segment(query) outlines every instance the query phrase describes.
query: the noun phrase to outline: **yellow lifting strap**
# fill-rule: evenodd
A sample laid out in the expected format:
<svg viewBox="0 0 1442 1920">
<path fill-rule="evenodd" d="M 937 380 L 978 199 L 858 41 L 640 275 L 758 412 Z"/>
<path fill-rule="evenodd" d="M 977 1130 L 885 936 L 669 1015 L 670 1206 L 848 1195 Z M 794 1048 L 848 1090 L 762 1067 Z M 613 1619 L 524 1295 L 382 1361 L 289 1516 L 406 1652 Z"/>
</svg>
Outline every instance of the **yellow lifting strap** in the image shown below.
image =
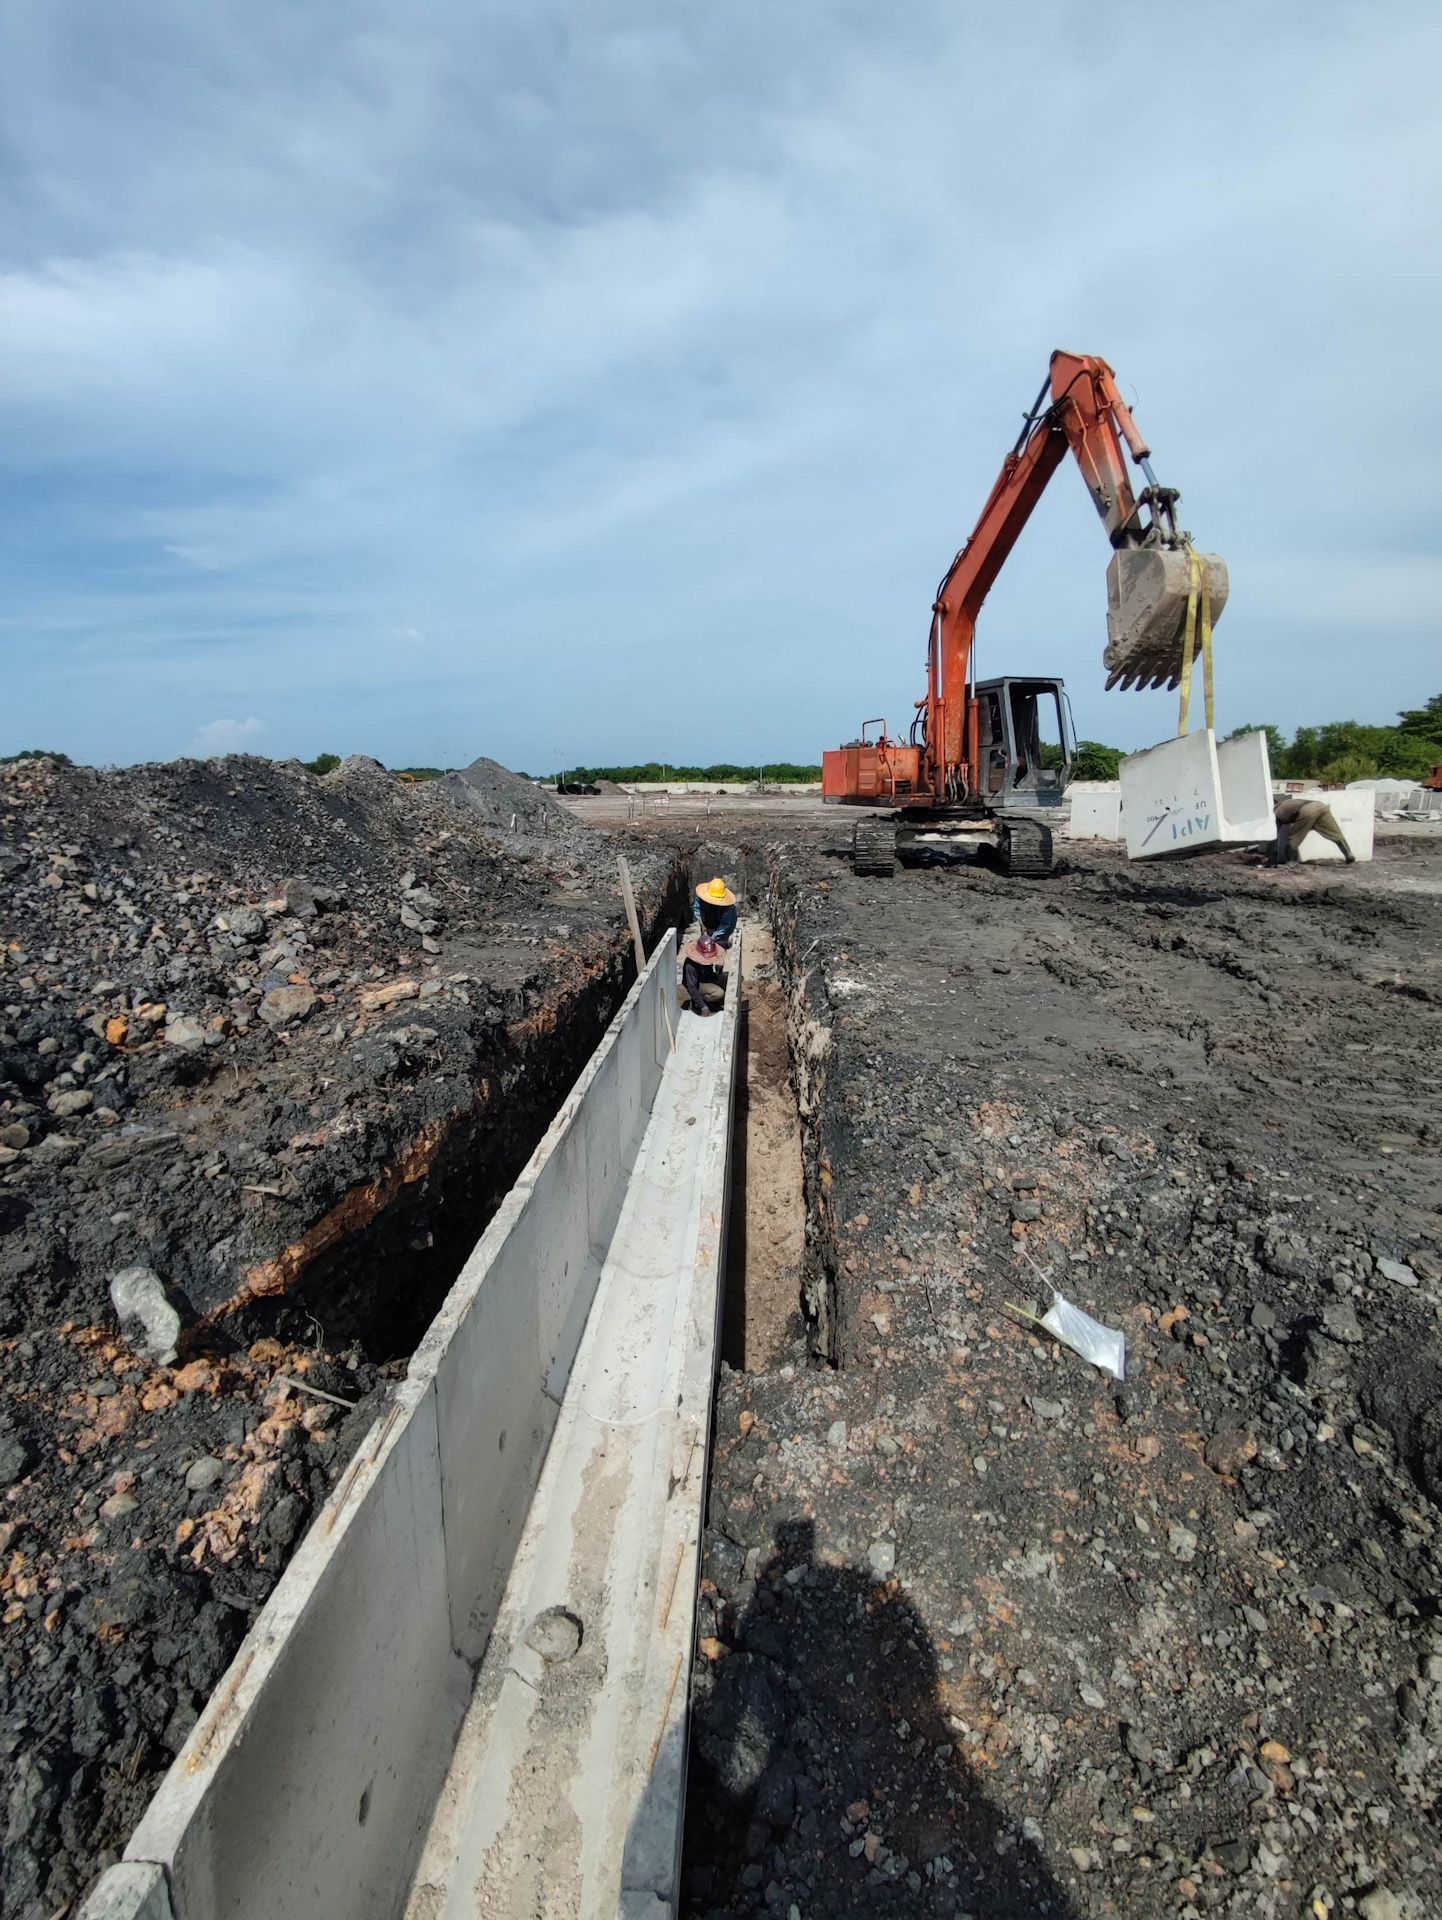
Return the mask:
<svg viewBox="0 0 1442 1920">
<path fill-rule="evenodd" d="M 1202 654 L 1205 718 L 1207 730 L 1214 730 L 1214 692 L 1211 606 L 1210 586 L 1203 561 L 1189 543 L 1186 549 L 1189 559 L 1190 577 L 1180 681 L 1180 708 L 1178 734 L 1185 737 L 1188 730 L 1192 675 L 1200 608 L 1200 641 Z"/>
</svg>

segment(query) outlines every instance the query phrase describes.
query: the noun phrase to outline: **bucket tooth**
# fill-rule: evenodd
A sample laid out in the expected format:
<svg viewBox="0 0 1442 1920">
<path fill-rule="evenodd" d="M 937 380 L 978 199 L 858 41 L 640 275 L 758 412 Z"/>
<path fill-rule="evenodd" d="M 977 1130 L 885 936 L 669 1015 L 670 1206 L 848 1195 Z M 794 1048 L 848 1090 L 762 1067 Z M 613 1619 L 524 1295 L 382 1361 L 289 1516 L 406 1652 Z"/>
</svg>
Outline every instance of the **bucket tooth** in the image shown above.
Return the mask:
<svg viewBox="0 0 1442 1920">
<path fill-rule="evenodd" d="M 1177 686 L 1181 675 L 1187 606 L 1191 587 L 1191 566 L 1188 552 L 1179 549 L 1135 548 L 1115 551 L 1107 569 L 1108 640 L 1104 655 L 1108 689 L 1120 683 L 1124 688 Z M 1229 586 L 1226 564 L 1218 554 L 1199 554 L 1210 593 L 1211 618 L 1214 627 L 1227 601 Z M 1200 608 L 1197 643 L 1200 648 Z"/>
</svg>

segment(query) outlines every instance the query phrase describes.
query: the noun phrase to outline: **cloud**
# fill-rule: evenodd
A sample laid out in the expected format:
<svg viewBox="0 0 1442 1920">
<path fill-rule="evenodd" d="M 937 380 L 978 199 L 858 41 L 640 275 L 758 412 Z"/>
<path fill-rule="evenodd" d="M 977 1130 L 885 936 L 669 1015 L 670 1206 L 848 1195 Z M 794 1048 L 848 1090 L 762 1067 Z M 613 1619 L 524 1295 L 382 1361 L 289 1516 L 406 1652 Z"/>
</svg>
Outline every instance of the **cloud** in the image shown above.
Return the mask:
<svg viewBox="0 0 1442 1920">
<path fill-rule="evenodd" d="M 194 737 L 192 751 L 193 757 L 208 758 L 238 752 L 253 751 L 267 732 L 264 722 L 252 716 L 244 720 L 221 718 L 210 721 L 199 728 Z"/>
<path fill-rule="evenodd" d="M 98 0 L 0 12 L 0 407 L 0 558 L 8 579 L 0 626 L 13 745 L 65 713 L 77 758 L 177 751 L 205 712 L 245 712 L 261 684 L 297 693 L 272 718 L 276 752 L 355 746 L 397 762 L 461 762 L 483 749 L 525 765 L 656 755 L 802 757 L 917 696 L 931 589 L 971 525 L 1057 344 L 1109 357 L 1199 540 L 1229 559 L 1234 593 L 1217 644 L 1222 717 L 1315 722 L 1366 702 L 1375 719 L 1434 690 L 1431 331 L 1442 275 L 1428 232 L 1442 181 L 1433 91 L 1442 15 L 1400 0 L 1368 8 L 1218 0 L 1200 40 L 1059 0 L 989 16 L 927 0 L 885 14 L 842 0 L 704 10 L 543 0 L 527 10 L 448 0 L 418 12 L 390 0 L 197 9 L 161 0 L 117 35 Z M 1064 672 L 1083 733 L 1139 745 L 1171 724 L 1159 703 L 1101 690 L 1104 542 L 1075 474 L 1060 473 L 982 614 L 982 665 Z M 695 659 L 724 663 L 699 714 L 675 695 Z M 1178 109 L 1177 72 L 1206 112 Z"/>
</svg>

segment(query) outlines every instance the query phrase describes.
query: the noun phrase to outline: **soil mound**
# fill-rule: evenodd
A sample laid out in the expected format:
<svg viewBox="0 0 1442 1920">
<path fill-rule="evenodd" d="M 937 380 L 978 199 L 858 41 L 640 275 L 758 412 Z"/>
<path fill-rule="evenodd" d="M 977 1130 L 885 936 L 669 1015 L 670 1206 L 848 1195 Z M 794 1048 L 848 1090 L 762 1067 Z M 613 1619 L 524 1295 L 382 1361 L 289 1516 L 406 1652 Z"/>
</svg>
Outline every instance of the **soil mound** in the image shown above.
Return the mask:
<svg viewBox="0 0 1442 1920">
<path fill-rule="evenodd" d="M 0 767 L 0 1608 L 0 1737 L 8 1799 L 0 1914 L 27 1918 L 64 1911 L 119 1848 L 479 1231 L 599 1037 L 630 976 L 611 841 L 589 830 L 511 835 L 509 812 L 539 808 L 535 790 L 489 761 L 455 782 L 406 783 L 359 756 L 319 780 L 298 764 L 239 756 L 105 771 L 32 760 Z M 645 920 L 654 927 L 670 880 L 667 856 L 632 850 Z"/>
<path fill-rule="evenodd" d="M 463 770 L 446 776 L 442 784 L 452 799 L 474 810 L 481 820 L 497 833 L 527 838 L 540 837 L 567 839 L 585 835 L 590 831 L 562 806 L 554 796 L 490 758 L 479 757 Z"/>
</svg>

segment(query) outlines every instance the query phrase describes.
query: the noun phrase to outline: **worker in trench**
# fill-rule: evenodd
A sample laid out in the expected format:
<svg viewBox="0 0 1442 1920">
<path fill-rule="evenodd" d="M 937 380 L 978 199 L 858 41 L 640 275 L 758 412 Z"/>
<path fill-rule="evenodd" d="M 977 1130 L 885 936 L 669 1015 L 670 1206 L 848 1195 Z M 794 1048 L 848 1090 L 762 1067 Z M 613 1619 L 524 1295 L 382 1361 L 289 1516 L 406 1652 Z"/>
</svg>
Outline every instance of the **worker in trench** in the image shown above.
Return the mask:
<svg viewBox="0 0 1442 1920">
<path fill-rule="evenodd" d="M 1276 839 L 1272 859 L 1273 865 L 1282 865 L 1299 860 L 1301 847 L 1310 832 L 1315 832 L 1339 848 L 1346 863 L 1353 864 L 1356 858 L 1329 807 L 1323 801 L 1284 797 L 1275 806 Z"/>
<path fill-rule="evenodd" d="M 696 887 L 694 898 L 696 918 L 683 945 L 682 979 L 685 1000 L 693 1012 L 707 1017 L 713 1010 L 702 990 L 707 986 L 719 989 L 724 997 L 726 956 L 737 926 L 737 897 L 722 877 L 718 876 Z"/>
</svg>

